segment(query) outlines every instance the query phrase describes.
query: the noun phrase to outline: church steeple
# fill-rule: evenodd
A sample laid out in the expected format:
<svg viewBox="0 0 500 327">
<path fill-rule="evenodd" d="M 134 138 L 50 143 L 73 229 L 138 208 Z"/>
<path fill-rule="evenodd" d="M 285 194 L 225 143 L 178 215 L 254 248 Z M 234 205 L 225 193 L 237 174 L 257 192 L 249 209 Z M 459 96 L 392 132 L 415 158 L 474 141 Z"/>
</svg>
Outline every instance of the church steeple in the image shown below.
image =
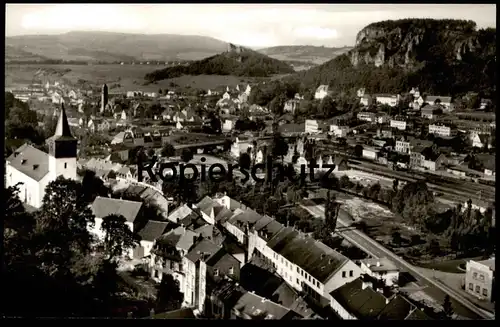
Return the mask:
<svg viewBox="0 0 500 327">
<path fill-rule="evenodd" d="M 54 136 L 58 138 L 61 137 L 69 138 L 73 138 L 72 134 L 71 133 L 68 121 L 64 106 L 64 104 L 61 104 L 61 112 L 59 116 L 57 125 L 56 130 Z"/>
</svg>

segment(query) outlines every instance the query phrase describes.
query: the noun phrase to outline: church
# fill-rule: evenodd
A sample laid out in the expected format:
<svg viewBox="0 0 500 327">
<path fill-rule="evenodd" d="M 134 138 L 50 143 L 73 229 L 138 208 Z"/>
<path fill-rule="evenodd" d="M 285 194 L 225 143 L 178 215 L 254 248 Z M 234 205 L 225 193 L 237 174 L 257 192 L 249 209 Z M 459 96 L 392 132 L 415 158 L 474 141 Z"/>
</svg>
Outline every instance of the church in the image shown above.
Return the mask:
<svg viewBox="0 0 500 327">
<path fill-rule="evenodd" d="M 42 206 L 46 186 L 51 182 L 61 175 L 66 178 L 77 180 L 77 139 L 72 136 L 68 122 L 66 113 L 63 105 L 59 116 L 55 134 L 46 140 L 49 150 L 49 154 L 39 150 L 27 143 L 18 148 L 15 152 L 8 157 L 6 163 L 6 181 L 7 187 L 22 183 L 18 186 L 20 191 L 19 194 L 21 201 L 33 207 L 38 208 Z"/>
</svg>

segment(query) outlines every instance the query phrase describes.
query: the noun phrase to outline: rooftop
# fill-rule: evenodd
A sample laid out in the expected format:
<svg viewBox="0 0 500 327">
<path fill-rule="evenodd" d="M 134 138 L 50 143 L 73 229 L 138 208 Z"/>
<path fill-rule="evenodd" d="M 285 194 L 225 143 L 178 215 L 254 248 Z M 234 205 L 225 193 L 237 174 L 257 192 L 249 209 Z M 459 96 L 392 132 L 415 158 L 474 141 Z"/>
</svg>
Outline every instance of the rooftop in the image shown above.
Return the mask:
<svg viewBox="0 0 500 327">
<path fill-rule="evenodd" d="M 384 257 L 379 259 L 375 258 L 364 259 L 360 261 L 360 262 L 368 267 L 371 271 L 376 272 L 380 272 L 399 271 L 399 270 L 394 264 L 394 263 L 387 258 Z"/>
<path fill-rule="evenodd" d="M 20 172 L 38 182 L 43 178 L 49 173 L 49 156 L 47 153 L 43 152 L 28 144 L 24 144 L 12 153 L 7 159 L 8 164 Z"/>
<path fill-rule="evenodd" d="M 189 260 L 194 263 L 198 262 L 199 260 L 206 259 L 216 253 L 221 247 L 209 240 L 204 238 L 199 241 L 195 244 L 191 248 L 185 258 Z M 204 255 L 207 258 L 203 258 Z"/>
<path fill-rule="evenodd" d="M 476 262 L 486 266 L 494 272 L 495 270 L 495 258 L 490 259 L 481 261 L 478 261 Z"/>
<path fill-rule="evenodd" d="M 161 221 L 157 221 L 149 220 L 146 224 L 138 233 L 142 240 L 153 242 L 167 231 L 167 230 L 169 226 L 169 222 Z"/>
<path fill-rule="evenodd" d="M 95 216 L 101 219 L 105 217 L 113 214 L 122 216 L 126 218 L 127 222 L 134 222 L 138 215 L 142 207 L 143 203 L 139 202 L 126 200 L 103 197 L 97 196 L 92 205 L 92 211 Z"/>
</svg>

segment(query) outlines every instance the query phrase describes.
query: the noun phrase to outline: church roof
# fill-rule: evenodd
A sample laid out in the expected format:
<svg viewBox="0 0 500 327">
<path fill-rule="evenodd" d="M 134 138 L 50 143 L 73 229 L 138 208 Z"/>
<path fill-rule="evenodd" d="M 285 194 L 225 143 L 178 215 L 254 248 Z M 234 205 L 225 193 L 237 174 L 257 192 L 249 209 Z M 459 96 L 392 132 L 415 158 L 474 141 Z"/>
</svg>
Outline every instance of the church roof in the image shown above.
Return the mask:
<svg viewBox="0 0 500 327">
<path fill-rule="evenodd" d="M 67 116 L 65 110 L 64 106 L 62 103 L 62 108 L 59 116 L 57 125 L 55 133 L 53 137 L 56 138 L 73 138 L 70 129 Z"/>
<path fill-rule="evenodd" d="M 33 179 L 38 182 L 49 173 L 49 155 L 43 151 L 39 150 L 28 144 L 24 144 L 15 151 L 7 158 L 7 162 L 15 169 Z"/>
</svg>

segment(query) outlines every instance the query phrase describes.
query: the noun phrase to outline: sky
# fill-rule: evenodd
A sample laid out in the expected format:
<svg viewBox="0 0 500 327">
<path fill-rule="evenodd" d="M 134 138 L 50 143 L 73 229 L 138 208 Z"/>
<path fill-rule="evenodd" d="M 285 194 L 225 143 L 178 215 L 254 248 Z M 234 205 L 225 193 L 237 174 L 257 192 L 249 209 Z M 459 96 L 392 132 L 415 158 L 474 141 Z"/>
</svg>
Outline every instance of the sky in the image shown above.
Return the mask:
<svg viewBox="0 0 500 327">
<path fill-rule="evenodd" d="M 41 34 L 59 34 L 71 31 L 102 31 L 147 34 L 173 34 L 209 36 L 228 42 L 251 47 L 263 47 L 283 45 L 348 46 L 354 45 L 357 33 L 365 26 L 376 21 L 407 18 L 464 19 L 475 21 L 479 28 L 488 27 L 496 27 L 496 4 L 315 4 L 308 5 L 302 4 L 35 4 L 6 4 L 6 36 Z"/>
</svg>

